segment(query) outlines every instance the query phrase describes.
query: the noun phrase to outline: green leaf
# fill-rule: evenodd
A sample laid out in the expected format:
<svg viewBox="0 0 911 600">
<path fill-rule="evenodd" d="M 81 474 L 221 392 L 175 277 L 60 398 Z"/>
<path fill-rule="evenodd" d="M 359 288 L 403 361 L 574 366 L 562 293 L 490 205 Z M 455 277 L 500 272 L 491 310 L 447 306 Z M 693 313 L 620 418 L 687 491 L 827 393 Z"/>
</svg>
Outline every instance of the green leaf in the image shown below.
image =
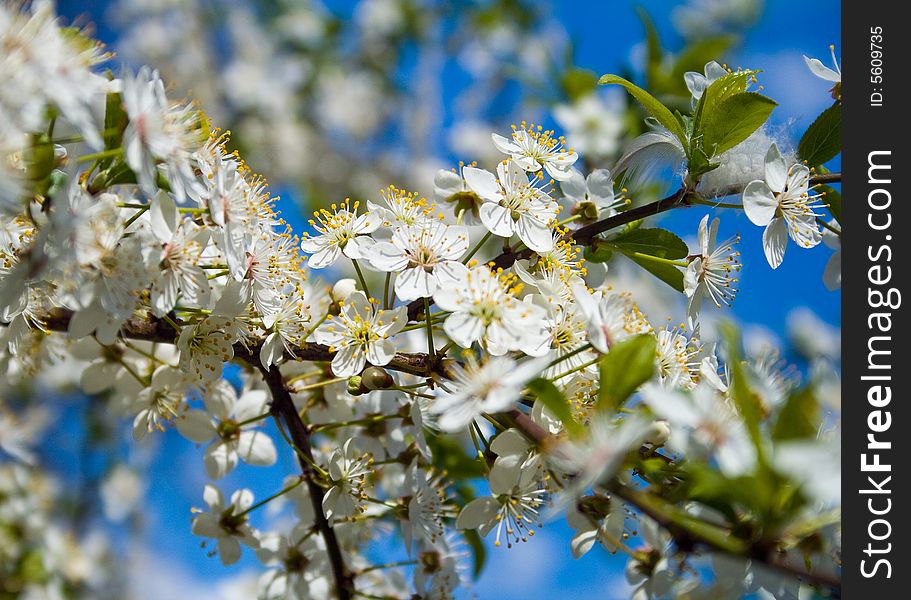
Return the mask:
<svg viewBox="0 0 911 600">
<path fill-rule="evenodd" d="M 820 408 L 812 388 L 806 387 L 791 394 L 780 410 L 772 431 L 772 438 L 781 441 L 814 437 L 818 431 L 820 420 Z"/>
<path fill-rule="evenodd" d="M 427 442 L 434 458 L 434 463 L 447 472 L 447 477 L 453 480 L 459 480 L 472 479 L 484 476 L 485 472 L 480 462 L 473 457 L 468 455 L 459 443 L 447 436 L 427 435 Z"/>
<path fill-rule="evenodd" d="M 707 87 L 696 106 L 693 117 L 692 126 L 688 156 L 694 154 L 697 150 L 705 148 L 703 141 L 705 122 L 709 115 L 716 111 L 720 104 L 730 97 L 745 92 L 748 85 L 760 71 L 745 70 L 735 72 L 719 78 Z M 706 158 L 710 158 L 707 151 Z"/>
<path fill-rule="evenodd" d="M 600 386 L 597 405 L 600 410 L 616 410 L 644 383 L 651 379 L 655 371 L 656 339 L 653 334 L 641 334 L 614 344 L 600 362 Z"/>
<path fill-rule="evenodd" d="M 628 253 L 636 252 L 667 259 L 681 259 L 687 257 L 689 250 L 687 244 L 672 232 L 659 228 L 637 228 L 621 234 L 607 240 L 609 244 L 621 252 Z"/>
<path fill-rule="evenodd" d="M 473 556 L 473 576 L 476 580 L 481 573 L 486 562 L 486 550 L 483 542 L 477 530 L 462 530 L 463 537 L 471 548 Z"/>
<path fill-rule="evenodd" d="M 669 109 L 649 93 L 627 80 L 613 74 L 604 74 L 599 81 L 600 85 L 618 84 L 622 86 L 643 106 L 646 111 L 680 140 L 684 147 L 688 146 L 686 135 L 680 123 Z"/>
<path fill-rule="evenodd" d="M 613 256 L 613 250 L 611 245 L 605 241 L 597 238 L 592 241 L 590 246 L 585 247 L 583 254 L 586 261 L 594 263 L 604 263 L 609 261 Z"/>
<path fill-rule="evenodd" d="M 622 253 L 648 271 L 678 291 L 683 292 L 683 272 L 677 266 L 661 261 L 685 259 L 689 251 L 686 243 L 670 231 L 658 228 L 638 228 L 627 231 L 607 240 L 598 242 L 592 252 L 597 259 L 604 257 L 611 248 Z"/>
<path fill-rule="evenodd" d="M 598 78 L 595 72 L 577 67 L 574 67 L 566 70 L 561 79 L 561 83 L 563 90 L 569 99 L 573 101 L 591 93 L 596 87 Z"/>
<path fill-rule="evenodd" d="M 817 166 L 830 160 L 839 154 L 841 150 L 841 102 L 836 102 L 827 109 L 811 124 L 800 141 L 797 150 L 798 157 L 806 162 L 810 166 Z"/>
<path fill-rule="evenodd" d="M 573 417 L 569 403 L 563 394 L 551 381 L 541 378 L 536 378 L 527 385 L 529 389 L 550 411 L 555 416 L 560 419 L 568 431 L 572 431 L 576 429 L 578 425 Z"/>
<path fill-rule="evenodd" d="M 746 370 L 741 358 L 739 333 L 731 323 L 724 323 L 721 328 L 727 357 L 727 367 L 730 378 L 730 389 L 732 400 L 743 420 L 750 437 L 757 451 L 758 459 L 761 465 L 767 464 L 762 436 L 760 429 L 760 423 L 762 416 L 761 400 L 755 391 L 751 389 Z"/>
<path fill-rule="evenodd" d="M 681 269 L 671 265 L 655 262 L 642 257 L 641 255 L 626 255 L 640 266 L 679 292 L 684 292 L 684 273 Z"/>
<path fill-rule="evenodd" d="M 108 150 L 121 147 L 122 143 L 122 134 L 128 123 L 128 117 L 123 108 L 121 95 L 118 93 L 109 93 L 106 97 L 104 124 L 104 147 Z"/>
<path fill-rule="evenodd" d="M 646 82 L 648 87 L 653 88 L 661 77 L 661 65 L 663 56 L 663 52 L 659 36 L 653 20 L 650 15 L 642 6 L 636 7 L 636 12 L 645 29 L 647 50 L 646 61 Z"/>
<path fill-rule="evenodd" d="M 702 133 L 702 145 L 708 156 L 716 156 L 742 142 L 765 123 L 777 103 L 766 97 L 754 92 L 743 92 L 726 98 L 714 106 L 705 117 Z"/>
</svg>

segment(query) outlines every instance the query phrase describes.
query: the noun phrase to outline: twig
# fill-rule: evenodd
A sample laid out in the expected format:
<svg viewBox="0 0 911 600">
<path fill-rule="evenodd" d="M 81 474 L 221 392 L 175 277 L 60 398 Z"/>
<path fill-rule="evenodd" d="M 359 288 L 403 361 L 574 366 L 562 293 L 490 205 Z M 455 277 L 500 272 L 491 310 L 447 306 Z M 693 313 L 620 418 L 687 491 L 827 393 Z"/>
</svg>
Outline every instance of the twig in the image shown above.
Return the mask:
<svg viewBox="0 0 911 600">
<path fill-rule="evenodd" d="M 316 482 L 318 476 L 313 467 L 313 459 L 308 429 L 299 416 L 290 394 L 284 383 L 279 369 L 273 364 L 267 371 L 261 364 L 256 364 L 272 394 L 272 412 L 286 423 L 291 439 L 303 455 L 298 461 L 307 486 L 314 514 L 314 525 L 324 539 L 337 593 L 339 600 L 350 600 L 355 592 L 353 575 L 346 566 L 336 534 L 324 515 L 322 504 L 325 490 Z"/>
</svg>

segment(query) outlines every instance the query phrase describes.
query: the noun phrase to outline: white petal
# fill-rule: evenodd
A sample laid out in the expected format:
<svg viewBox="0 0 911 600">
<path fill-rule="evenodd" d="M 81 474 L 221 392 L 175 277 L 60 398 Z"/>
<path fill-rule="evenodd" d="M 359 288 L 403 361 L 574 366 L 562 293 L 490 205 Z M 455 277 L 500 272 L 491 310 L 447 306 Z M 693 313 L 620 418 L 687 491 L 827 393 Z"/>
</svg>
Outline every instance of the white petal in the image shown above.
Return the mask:
<svg viewBox="0 0 911 600">
<path fill-rule="evenodd" d="M 778 201 L 769 187 L 764 181 L 756 180 L 749 183 L 744 190 L 743 195 L 743 204 L 745 212 L 750 221 L 757 225 L 762 226 L 768 225 L 774 217 L 778 206 Z"/>
<path fill-rule="evenodd" d="M 766 228 L 763 234 L 763 244 L 765 255 L 770 266 L 775 269 L 782 263 L 785 252 L 788 239 L 788 230 L 784 218 L 774 218 Z"/>
<path fill-rule="evenodd" d="M 353 346 L 349 346 L 339 350 L 333 359 L 331 364 L 331 368 L 336 377 L 350 377 L 359 374 L 363 369 L 366 362 L 366 358 L 360 347 Z"/>
<path fill-rule="evenodd" d="M 238 458 L 237 452 L 226 443 L 219 442 L 209 447 L 204 456 L 204 463 L 206 471 L 210 478 L 215 479 L 219 479 L 233 471 L 237 464 Z"/>
<path fill-rule="evenodd" d="M 586 181 L 589 193 L 594 199 L 599 199 L 604 205 L 613 200 L 614 196 L 613 185 L 611 174 L 607 169 L 596 169 L 590 173 Z"/>
<path fill-rule="evenodd" d="M 841 82 L 841 75 L 835 71 L 826 66 L 819 60 L 815 58 L 810 58 L 804 55 L 804 59 L 808 67 L 814 75 L 824 80 L 832 82 Z"/>
<path fill-rule="evenodd" d="M 480 219 L 486 228 L 492 233 L 500 237 L 509 238 L 513 232 L 513 221 L 508 209 L 492 202 L 484 202 L 479 209 L 480 215 Z"/>
<path fill-rule="evenodd" d="M 496 516 L 499 505 L 492 497 L 483 497 L 470 501 L 461 511 L 456 522 L 457 529 L 476 529 L 483 524 L 493 520 Z"/>
<path fill-rule="evenodd" d="M 265 432 L 258 430 L 242 431 L 239 437 L 237 450 L 238 454 L 243 461 L 248 464 L 258 466 L 269 466 L 275 463 L 277 459 L 277 452 L 272 440 Z"/>
<path fill-rule="evenodd" d="M 465 312 L 456 312 L 449 316 L 444 323 L 444 330 L 451 340 L 463 348 L 469 348 L 471 344 L 481 339 L 484 332 L 484 325 L 481 320 Z"/>
<path fill-rule="evenodd" d="M 408 263 L 408 258 L 402 250 L 395 245 L 389 242 L 378 242 L 371 249 L 369 259 L 374 268 L 386 272 L 396 272 L 400 271 L 406 267 Z"/>
<path fill-rule="evenodd" d="M 423 267 L 419 267 L 408 268 L 404 270 L 396 276 L 394 288 L 397 297 L 404 301 L 411 301 L 419 298 L 430 297 L 436 289 L 436 281 L 432 274 L 425 271 Z"/>
<path fill-rule="evenodd" d="M 586 180 L 578 170 L 572 169 L 568 178 L 560 182 L 560 189 L 564 196 L 578 202 L 584 201 L 588 192 L 588 188 L 586 184 Z"/>
<path fill-rule="evenodd" d="M 552 232 L 550 228 L 539 220 L 527 215 L 522 214 L 516 222 L 515 226 L 516 232 L 521 240 L 532 250 L 539 252 L 547 252 L 553 249 L 554 245 L 554 240 Z"/>
<path fill-rule="evenodd" d="M 361 235 L 350 240 L 344 245 L 343 254 L 349 258 L 356 259 L 368 258 L 371 254 L 372 247 L 377 242 L 372 238 L 365 235 Z"/>
<path fill-rule="evenodd" d="M 832 255 L 827 263 L 823 276 L 823 280 L 824 284 L 828 290 L 833 291 L 841 287 L 841 251 L 839 250 L 832 254 Z"/>
<path fill-rule="evenodd" d="M 491 136 L 493 143 L 498 150 L 506 154 L 513 154 L 521 151 L 521 149 L 513 140 L 492 132 Z"/>
<path fill-rule="evenodd" d="M 179 213 L 176 204 L 169 194 L 165 193 L 161 193 L 156 196 L 155 201 L 151 202 L 150 213 L 150 222 L 152 231 L 162 243 L 171 241 L 173 234 L 177 229 L 178 224 L 180 221 Z"/>
<path fill-rule="evenodd" d="M 788 170 L 788 166 L 784 158 L 781 154 L 776 144 L 773 143 L 768 150 L 765 159 L 765 176 L 766 182 L 772 191 L 778 193 L 784 191 L 787 182 Z"/>
<path fill-rule="evenodd" d="M 313 269 L 321 269 L 330 266 L 336 262 L 340 256 L 341 252 L 338 246 L 334 244 L 326 244 L 321 247 L 311 255 L 306 265 Z"/>
<path fill-rule="evenodd" d="M 498 201 L 500 197 L 500 188 L 496 178 L 493 174 L 485 170 L 472 167 L 465 167 L 463 170 L 463 175 L 469 188 L 484 199 L 494 202 Z"/>
<path fill-rule="evenodd" d="M 264 367 L 268 368 L 270 366 L 279 363 L 284 353 L 284 346 L 280 334 L 276 332 L 272 332 L 267 336 L 260 349 L 260 361 Z"/>
<path fill-rule="evenodd" d="M 232 536 L 218 537 L 218 551 L 221 562 L 225 566 L 229 566 L 237 562 L 241 556 L 241 549 L 239 541 Z"/>
<path fill-rule="evenodd" d="M 199 410 L 191 410 L 176 420 L 176 425 L 179 433 L 191 441 L 199 443 L 204 443 L 209 441 L 215 437 L 216 431 L 210 416 L 206 412 Z"/>
<path fill-rule="evenodd" d="M 394 357 L 396 353 L 396 348 L 394 343 L 390 340 L 380 340 L 369 344 L 367 350 L 367 359 L 372 364 L 376 366 L 382 366 L 388 364 Z"/>
</svg>

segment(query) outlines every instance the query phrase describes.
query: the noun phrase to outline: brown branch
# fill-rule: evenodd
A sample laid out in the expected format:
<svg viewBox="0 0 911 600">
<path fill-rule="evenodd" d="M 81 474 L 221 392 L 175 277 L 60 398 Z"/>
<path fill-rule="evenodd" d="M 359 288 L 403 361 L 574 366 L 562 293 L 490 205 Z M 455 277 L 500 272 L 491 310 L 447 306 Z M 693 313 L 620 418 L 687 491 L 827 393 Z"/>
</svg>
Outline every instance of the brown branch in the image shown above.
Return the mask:
<svg viewBox="0 0 911 600">
<path fill-rule="evenodd" d="M 259 347 L 262 342 L 258 340 L 245 346 L 239 343 L 234 345 L 235 358 L 243 361 L 259 370 L 270 390 L 272 397 L 271 412 L 283 421 L 294 444 L 303 477 L 308 488 L 314 514 L 314 525 L 324 540 L 339 600 L 350 600 L 354 593 L 354 581 L 352 573 L 347 569 L 334 529 L 325 516 L 322 505 L 324 491 L 318 482 L 319 475 L 315 472 L 309 432 L 299 415 L 278 367 L 264 368 L 259 360 Z M 120 332 L 122 336 L 129 339 L 174 344 L 177 334 L 171 325 L 159 319 L 134 317 L 123 323 Z M 43 318 L 42 323 L 49 330 L 66 332 L 73 312 L 59 308 Z M 320 361 L 331 360 L 332 356 L 327 347 L 316 344 L 306 344 L 296 349 L 298 357 L 304 360 Z M 395 362 L 402 370 L 426 369 L 426 356 L 401 355 Z"/>
<path fill-rule="evenodd" d="M 276 366 L 266 369 L 257 361 L 257 366 L 270 390 L 272 397 L 271 409 L 273 414 L 284 422 L 298 454 L 298 461 L 307 486 L 314 514 L 314 525 L 324 539 L 337 593 L 339 600 L 350 600 L 354 594 L 354 581 L 352 573 L 347 569 L 335 531 L 326 518 L 322 506 L 324 491 L 317 481 L 319 476 L 313 467 L 314 462 L 311 447 L 310 433 L 301 419 L 279 370 Z"/>
</svg>

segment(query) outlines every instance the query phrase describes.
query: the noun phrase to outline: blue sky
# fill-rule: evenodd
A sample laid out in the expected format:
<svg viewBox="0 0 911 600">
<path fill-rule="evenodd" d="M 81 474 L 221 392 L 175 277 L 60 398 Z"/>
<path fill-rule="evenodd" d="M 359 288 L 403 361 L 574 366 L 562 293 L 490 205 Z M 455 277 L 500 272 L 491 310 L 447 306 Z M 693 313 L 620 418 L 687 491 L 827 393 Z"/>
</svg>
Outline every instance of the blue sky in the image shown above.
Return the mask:
<svg viewBox="0 0 911 600">
<path fill-rule="evenodd" d="M 202 505 L 201 491 L 206 480 L 202 468 L 201 451 L 172 431 L 157 438 L 161 447 L 148 467 L 149 493 L 145 532 L 140 541 L 146 567 L 146 598 L 213 599 L 224 597 L 213 582 L 257 565 L 249 551 L 238 568 L 226 569 L 200 549 L 199 540 L 189 533 L 190 507 Z M 840 4 L 832 0 L 768 0 L 763 18 L 747 35 L 733 65 L 766 70 L 762 77 L 766 93 L 781 104 L 772 117 L 795 141 L 816 115 L 830 104 L 826 83 L 811 76 L 800 55 L 817 56 L 828 64 L 828 44 L 840 45 Z M 487 570 L 474 589 L 478 596 L 505 599 L 563 598 L 588 592 L 600 598 L 629 597 L 623 577 L 624 559 L 595 550 L 579 561 L 572 560 L 568 546 L 570 532 L 563 522 L 548 523 L 531 542 L 509 550 L 491 548 Z M 840 323 L 840 293 L 825 290 L 820 276 L 832 251 L 822 245 L 810 251 L 789 247 L 784 263 L 775 273 L 768 267 L 761 250 L 761 231 L 736 211 L 723 212 L 721 238 L 740 232 L 744 268 L 733 314 L 743 322 L 760 322 L 784 340 L 787 315 L 796 308 L 806 305 L 832 326 Z M 555 14 L 578 43 L 577 63 L 600 73 L 614 71 L 629 62 L 634 46 L 642 41 L 641 27 L 631 3 L 619 0 L 610 2 L 558 2 Z M 283 451 L 276 467 L 269 469 L 240 468 L 219 485 L 228 492 L 243 484 L 252 487 L 258 499 L 279 489 L 283 475 L 297 470 L 291 454 Z M 86 2 L 59 2 L 61 12 L 67 16 L 86 15 L 97 24 L 100 37 L 112 42 L 102 16 L 107 2 L 93 0 Z M 670 2 L 659 0 L 640 1 L 654 16 L 661 34 L 671 48 L 679 44 L 668 19 Z M 705 211 L 698 206 L 665 219 L 662 226 L 691 235 Z M 285 215 L 295 210 L 292 204 L 283 206 Z M 400 552 L 387 560 L 402 559 Z M 70 427 L 66 435 L 75 435 Z"/>
</svg>

